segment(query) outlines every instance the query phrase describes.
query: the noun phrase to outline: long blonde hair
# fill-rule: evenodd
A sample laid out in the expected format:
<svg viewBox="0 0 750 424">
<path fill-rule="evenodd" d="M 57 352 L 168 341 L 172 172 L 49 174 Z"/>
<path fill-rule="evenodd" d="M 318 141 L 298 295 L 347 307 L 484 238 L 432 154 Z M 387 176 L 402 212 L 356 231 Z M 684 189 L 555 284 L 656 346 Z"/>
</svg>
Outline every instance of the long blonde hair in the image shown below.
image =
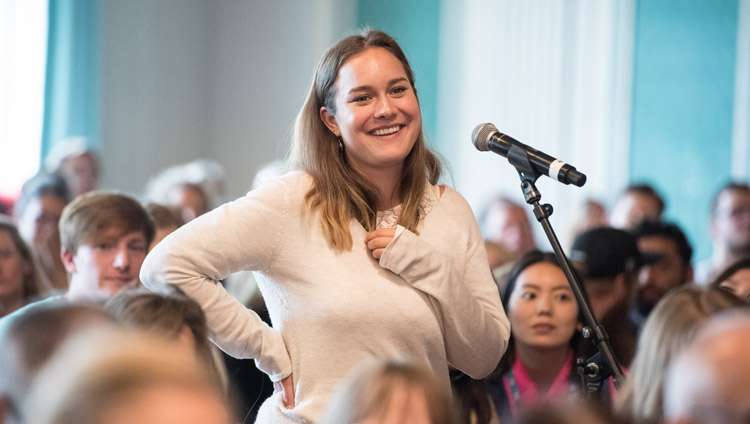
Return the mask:
<svg viewBox="0 0 750 424">
<path fill-rule="evenodd" d="M 295 121 L 292 147 L 288 162 L 291 167 L 305 171 L 313 178 L 313 187 L 305 196 L 306 204 L 311 211 L 319 211 L 324 234 L 330 247 L 339 250 L 351 250 L 352 239 L 349 229 L 349 222 L 353 217 L 368 231 L 373 231 L 376 227 L 378 192 L 375 186 L 355 171 L 346 161 L 346 153 L 339 150 L 339 140 L 324 124 L 320 117 L 320 108 L 324 106 L 330 114 L 335 115 L 335 85 L 340 67 L 350 58 L 372 47 L 380 47 L 389 51 L 401 62 L 416 96 L 413 72 L 402 50 L 393 38 L 380 31 L 371 30 L 341 39 L 324 54 L 317 66 L 307 98 Z M 419 208 L 427 182 L 437 185 L 442 169 L 440 160 L 425 144 L 421 128 L 415 144 L 405 159 L 403 170 L 397 185 L 397 192 L 402 202 L 402 209 L 397 223 L 414 232 L 421 218 Z"/>
<path fill-rule="evenodd" d="M 648 317 L 640 336 L 637 351 L 629 372 L 628 378 L 617 399 L 615 411 L 635 421 L 641 423 L 657 423 L 663 414 L 663 399 L 662 394 L 668 368 L 673 359 L 692 339 L 698 326 L 711 316 L 725 309 L 744 306 L 741 301 L 727 292 L 713 288 L 690 285 L 685 285 L 673 290 L 660 301 Z"/>
</svg>

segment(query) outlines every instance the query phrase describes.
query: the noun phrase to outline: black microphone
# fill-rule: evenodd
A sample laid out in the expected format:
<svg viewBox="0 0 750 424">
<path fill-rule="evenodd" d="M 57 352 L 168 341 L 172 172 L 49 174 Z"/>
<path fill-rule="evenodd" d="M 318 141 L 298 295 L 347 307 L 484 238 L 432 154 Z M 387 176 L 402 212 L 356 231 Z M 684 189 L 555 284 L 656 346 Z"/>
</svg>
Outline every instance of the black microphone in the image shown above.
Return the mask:
<svg viewBox="0 0 750 424">
<path fill-rule="evenodd" d="M 565 184 L 572 184 L 580 187 L 584 185 L 586 181 L 586 176 L 576 170 L 576 168 L 562 161 L 552 157 L 520 142 L 507 135 L 500 133 L 494 125 L 490 123 L 485 123 L 477 126 L 472 133 L 472 141 L 475 147 L 481 151 L 492 151 L 504 157 L 508 158 L 508 153 L 514 146 L 521 149 L 528 157 L 530 163 L 536 173 L 548 176 Z"/>
</svg>

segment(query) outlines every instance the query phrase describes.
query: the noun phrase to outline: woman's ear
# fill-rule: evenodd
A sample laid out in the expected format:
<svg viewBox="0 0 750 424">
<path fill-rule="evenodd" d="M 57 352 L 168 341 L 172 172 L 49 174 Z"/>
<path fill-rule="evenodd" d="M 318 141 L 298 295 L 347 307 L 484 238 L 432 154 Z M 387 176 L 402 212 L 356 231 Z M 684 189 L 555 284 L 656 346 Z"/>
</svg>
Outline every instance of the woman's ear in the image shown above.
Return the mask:
<svg viewBox="0 0 750 424">
<path fill-rule="evenodd" d="M 325 126 L 336 136 L 341 136 L 341 132 L 338 126 L 335 116 L 327 111 L 326 107 L 322 106 L 320 109 L 320 117 Z"/>
</svg>

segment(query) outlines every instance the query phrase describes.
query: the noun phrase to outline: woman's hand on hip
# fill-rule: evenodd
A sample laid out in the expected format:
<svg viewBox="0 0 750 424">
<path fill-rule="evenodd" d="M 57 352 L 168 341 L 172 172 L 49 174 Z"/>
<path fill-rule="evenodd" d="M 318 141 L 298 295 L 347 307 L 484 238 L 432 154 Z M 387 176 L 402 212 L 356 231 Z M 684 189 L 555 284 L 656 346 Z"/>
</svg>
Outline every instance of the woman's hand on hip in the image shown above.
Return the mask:
<svg viewBox="0 0 750 424">
<path fill-rule="evenodd" d="M 285 408 L 290 409 L 295 408 L 294 399 L 294 388 L 292 380 L 292 374 L 280 381 L 273 383 L 274 390 L 274 394 L 280 392 L 282 393 L 282 400 Z"/>
</svg>

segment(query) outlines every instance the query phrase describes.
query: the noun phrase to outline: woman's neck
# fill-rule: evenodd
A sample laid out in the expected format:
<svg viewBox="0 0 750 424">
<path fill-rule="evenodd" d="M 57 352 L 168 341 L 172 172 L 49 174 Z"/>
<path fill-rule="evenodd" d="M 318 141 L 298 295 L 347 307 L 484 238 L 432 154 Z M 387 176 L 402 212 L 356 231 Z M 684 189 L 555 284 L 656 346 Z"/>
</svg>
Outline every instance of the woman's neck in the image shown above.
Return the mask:
<svg viewBox="0 0 750 424">
<path fill-rule="evenodd" d="M 24 305 L 24 301 L 22 293 L 15 293 L 11 294 L 0 296 L 0 317 L 4 316 L 20 308 Z"/>
<path fill-rule="evenodd" d="M 375 170 L 370 169 L 365 171 L 354 168 L 358 173 L 375 186 L 378 192 L 378 200 L 377 210 L 389 210 L 402 202 L 397 192 L 396 188 L 401 175 L 401 167 L 392 167 L 390 168 L 383 168 Z"/>
<path fill-rule="evenodd" d="M 569 355 L 570 346 L 566 345 L 558 347 L 548 348 L 539 348 L 520 344 L 516 344 L 516 357 L 520 359 L 524 366 L 528 375 L 535 385 L 540 394 L 546 393 L 553 383 L 562 368 L 566 365 Z"/>
</svg>

